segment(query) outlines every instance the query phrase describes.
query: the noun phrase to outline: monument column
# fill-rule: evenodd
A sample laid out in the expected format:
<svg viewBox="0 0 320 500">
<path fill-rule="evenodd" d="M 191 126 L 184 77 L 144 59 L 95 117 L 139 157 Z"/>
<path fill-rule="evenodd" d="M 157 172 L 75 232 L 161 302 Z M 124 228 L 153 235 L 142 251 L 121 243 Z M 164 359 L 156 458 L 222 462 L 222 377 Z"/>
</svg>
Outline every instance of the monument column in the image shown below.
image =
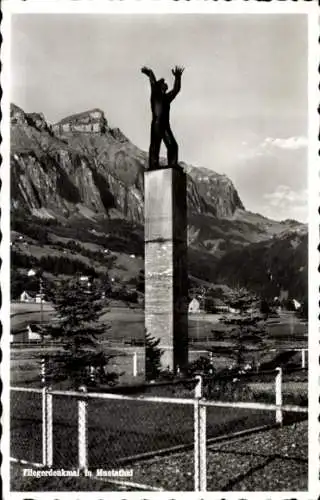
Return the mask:
<svg viewBox="0 0 320 500">
<path fill-rule="evenodd" d="M 144 179 L 145 183 L 145 329 L 153 337 L 160 340 L 159 346 L 164 352 L 161 358 L 162 367 L 171 369 L 176 373 L 179 368 L 183 373 L 188 363 L 188 278 L 187 263 L 187 218 L 186 195 L 186 175 L 181 167 L 173 166 L 146 171 Z"/>
</svg>

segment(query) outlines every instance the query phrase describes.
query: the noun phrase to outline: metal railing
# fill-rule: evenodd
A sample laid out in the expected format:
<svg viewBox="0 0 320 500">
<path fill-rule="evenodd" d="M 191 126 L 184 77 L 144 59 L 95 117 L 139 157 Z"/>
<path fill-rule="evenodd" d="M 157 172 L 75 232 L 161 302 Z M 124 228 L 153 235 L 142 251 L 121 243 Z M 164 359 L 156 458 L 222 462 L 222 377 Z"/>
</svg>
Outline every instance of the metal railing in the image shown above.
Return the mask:
<svg viewBox="0 0 320 500">
<path fill-rule="evenodd" d="M 11 387 L 11 395 L 15 396 L 11 405 L 11 431 L 12 455 L 16 455 L 12 460 L 32 463 L 37 466 L 48 467 L 61 467 L 61 463 L 84 471 L 110 464 L 114 466 L 125 463 L 133 463 L 137 460 L 166 453 L 188 450 L 193 454 L 194 463 L 193 484 L 195 491 L 207 491 L 207 461 L 206 448 L 208 439 L 212 438 L 208 425 L 215 425 L 214 416 L 209 412 L 210 408 L 232 409 L 232 413 L 244 411 L 259 411 L 274 415 L 270 422 L 281 426 L 285 412 L 305 414 L 309 411 L 307 406 L 283 404 L 283 371 L 279 367 L 276 371 L 268 372 L 268 376 L 273 377 L 274 396 L 275 402 L 271 404 L 263 402 L 211 400 L 204 397 L 206 386 L 206 378 L 199 375 L 193 379 L 177 381 L 177 384 L 192 383 L 194 388 L 191 397 L 174 397 L 87 392 L 85 388 L 81 391 L 70 391 L 52 390 L 47 387 L 36 389 L 20 387 Z M 29 425 L 33 425 L 32 419 L 41 425 L 41 433 L 37 434 L 35 446 L 31 446 L 24 439 L 28 435 Z M 28 409 L 28 402 L 31 397 L 35 399 L 32 409 Z M 259 373 L 243 375 L 247 378 L 259 377 Z M 141 415 L 151 415 L 141 422 Z M 19 407 L 19 397 L 24 399 Z M 159 427 L 163 435 L 159 436 Z M 96 447 L 100 441 L 100 449 Z M 41 458 L 39 459 L 41 445 Z M 73 441 L 71 445 L 71 433 Z"/>
</svg>

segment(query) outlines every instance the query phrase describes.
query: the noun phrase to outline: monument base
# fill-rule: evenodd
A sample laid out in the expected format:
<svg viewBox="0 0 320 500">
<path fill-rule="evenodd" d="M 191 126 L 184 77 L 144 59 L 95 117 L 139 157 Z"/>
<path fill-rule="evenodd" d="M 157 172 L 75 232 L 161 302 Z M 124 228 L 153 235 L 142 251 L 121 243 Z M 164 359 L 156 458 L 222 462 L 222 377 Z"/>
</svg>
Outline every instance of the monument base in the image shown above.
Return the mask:
<svg viewBox="0 0 320 500">
<path fill-rule="evenodd" d="M 180 167 L 168 167 L 145 172 L 145 324 L 146 332 L 156 339 L 160 339 L 159 348 L 163 350 L 161 361 L 162 367 L 174 372 L 185 371 L 188 363 L 188 335 L 187 314 L 188 300 L 187 259 L 187 220 L 186 197 L 186 175 Z"/>
</svg>

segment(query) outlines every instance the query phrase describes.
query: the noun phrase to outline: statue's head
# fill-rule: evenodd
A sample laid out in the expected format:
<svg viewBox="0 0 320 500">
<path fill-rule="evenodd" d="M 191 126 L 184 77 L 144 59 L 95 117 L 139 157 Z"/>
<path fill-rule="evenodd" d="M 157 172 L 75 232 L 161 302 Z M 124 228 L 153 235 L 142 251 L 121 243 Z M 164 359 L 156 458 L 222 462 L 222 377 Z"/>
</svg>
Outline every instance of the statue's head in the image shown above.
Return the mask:
<svg viewBox="0 0 320 500">
<path fill-rule="evenodd" d="M 164 79 L 163 78 L 159 80 L 158 79 L 157 84 L 158 88 L 160 92 L 164 94 L 168 90 L 168 86 Z"/>
</svg>

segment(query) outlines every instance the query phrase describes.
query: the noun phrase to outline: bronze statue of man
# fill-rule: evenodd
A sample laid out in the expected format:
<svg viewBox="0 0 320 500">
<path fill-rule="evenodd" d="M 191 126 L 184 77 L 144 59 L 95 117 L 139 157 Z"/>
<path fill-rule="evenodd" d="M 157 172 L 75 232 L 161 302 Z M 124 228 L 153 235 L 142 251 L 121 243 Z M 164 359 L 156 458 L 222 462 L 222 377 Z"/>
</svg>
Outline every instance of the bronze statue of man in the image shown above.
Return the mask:
<svg viewBox="0 0 320 500">
<path fill-rule="evenodd" d="M 175 78 L 174 85 L 171 91 L 167 92 L 168 86 L 164 79 L 157 80 L 152 70 L 144 66 L 141 70 L 149 79 L 151 86 L 151 108 L 152 112 L 151 135 L 149 154 L 149 169 L 151 170 L 159 168 L 159 158 L 161 143 L 163 141 L 167 149 L 167 153 L 168 167 L 174 166 L 178 164 L 178 145 L 174 137 L 170 127 L 170 104 L 179 92 L 181 88 L 181 78 L 184 68 L 177 66 L 171 70 Z"/>
</svg>

